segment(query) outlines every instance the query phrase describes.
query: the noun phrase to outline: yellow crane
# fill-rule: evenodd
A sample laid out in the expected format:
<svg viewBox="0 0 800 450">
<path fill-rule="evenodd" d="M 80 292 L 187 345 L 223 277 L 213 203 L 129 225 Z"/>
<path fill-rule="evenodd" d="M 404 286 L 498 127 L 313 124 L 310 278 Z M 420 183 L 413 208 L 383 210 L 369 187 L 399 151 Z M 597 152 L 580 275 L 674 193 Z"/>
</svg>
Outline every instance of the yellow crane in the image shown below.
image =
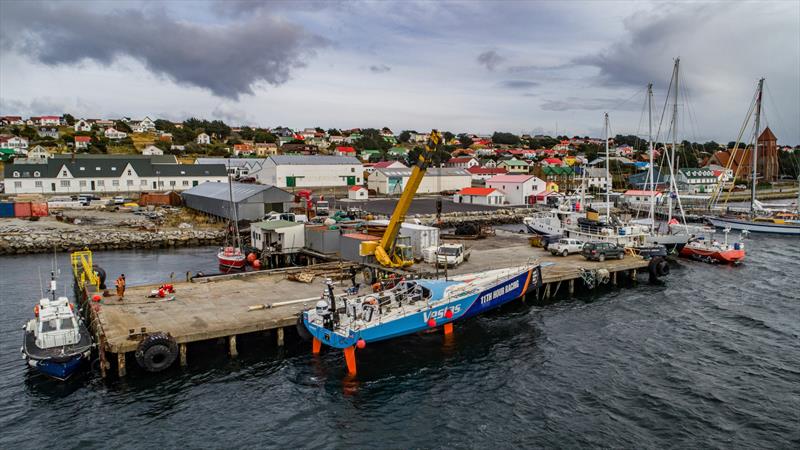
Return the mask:
<svg viewBox="0 0 800 450">
<path fill-rule="evenodd" d="M 412 201 L 429 166 L 432 155 L 442 146 L 442 136 L 435 128 L 431 133 L 423 151 L 419 156 L 416 162 L 412 167 L 412 172 L 408 181 L 393 212 L 389 223 L 380 241 L 365 242 L 361 244 L 360 251 L 362 255 L 374 255 L 376 259 L 382 266 L 396 268 L 407 267 L 413 264 L 413 260 L 405 259 L 396 246 L 396 239 Z"/>
</svg>

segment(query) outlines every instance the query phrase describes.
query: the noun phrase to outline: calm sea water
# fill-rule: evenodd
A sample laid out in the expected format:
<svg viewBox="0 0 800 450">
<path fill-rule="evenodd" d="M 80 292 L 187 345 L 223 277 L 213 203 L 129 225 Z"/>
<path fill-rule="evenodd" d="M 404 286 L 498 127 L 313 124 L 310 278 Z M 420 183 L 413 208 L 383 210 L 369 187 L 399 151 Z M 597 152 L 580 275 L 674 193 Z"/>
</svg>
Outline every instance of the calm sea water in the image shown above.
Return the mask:
<svg viewBox="0 0 800 450">
<path fill-rule="evenodd" d="M 136 375 L 106 384 L 93 372 L 65 384 L 50 381 L 29 372 L 20 357 L 21 329 L 39 295 L 38 268 L 46 278 L 51 256 L 0 257 L 0 448 L 13 449 L 56 445 L 71 448 L 239 448 L 256 446 L 381 448 L 488 447 L 759 448 L 798 448 L 800 444 L 800 295 L 797 239 L 755 236 L 749 239 L 747 263 L 739 267 L 718 267 L 683 260 L 663 285 L 647 285 L 540 306 L 519 303 L 457 326 L 455 338 L 445 343 L 441 335 L 412 336 L 369 346 L 359 353 L 359 374 L 354 380 L 345 377 L 341 355 L 330 351 L 315 360 L 306 343 L 292 343 L 283 351 L 258 340 L 242 343 L 242 357 L 231 362 L 220 348 L 190 349 L 190 368 L 161 375 Z M 166 251 L 125 251 L 95 255 L 112 276 L 125 272 L 130 283 L 158 282 L 173 272 L 213 270 L 213 248 Z M 59 255 L 59 264 L 68 279 L 67 255 Z"/>
</svg>

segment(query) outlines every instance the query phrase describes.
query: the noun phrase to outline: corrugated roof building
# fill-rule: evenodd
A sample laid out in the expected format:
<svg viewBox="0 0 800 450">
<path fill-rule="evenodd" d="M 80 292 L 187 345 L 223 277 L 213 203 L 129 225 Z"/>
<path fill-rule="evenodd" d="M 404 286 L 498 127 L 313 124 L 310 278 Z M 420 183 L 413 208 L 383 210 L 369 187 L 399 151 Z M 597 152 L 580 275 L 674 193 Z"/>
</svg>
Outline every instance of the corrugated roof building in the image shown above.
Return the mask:
<svg viewBox="0 0 800 450">
<path fill-rule="evenodd" d="M 232 186 L 233 192 L 233 201 L 236 206 L 239 220 L 261 220 L 266 213 L 273 211 L 284 212 L 283 204 L 294 200 L 294 196 L 290 193 L 273 186 L 253 184 L 238 183 L 234 182 Z M 181 195 L 186 206 L 213 216 L 228 218 L 233 214 L 230 199 L 229 184 L 225 183 L 204 183 L 185 191 Z"/>
<path fill-rule="evenodd" d="M 472 176 L 466 169 L 448 168 L 429 168 L 419 186 L 417 193 L 437 193 L 447 191 L 457 191 L 463 188 L 472 186 Z M 374 190 L 380 194 L 398 195 L 402 193 L 412 173 L 412 169 L 377 169 L 369 178 L 368 183 L 369 189 Z"/>
<path fill-rule="evenodd" d="M 363 183 L 363 166 L 357 158 L 349 156 L 303 155 L 277 155 L 267 158 L 262 169 L 263 175 L 258 180 L 262 182 L 283 188 L 306 187 L 341 187 L 358 185 Z"/>
</svg>

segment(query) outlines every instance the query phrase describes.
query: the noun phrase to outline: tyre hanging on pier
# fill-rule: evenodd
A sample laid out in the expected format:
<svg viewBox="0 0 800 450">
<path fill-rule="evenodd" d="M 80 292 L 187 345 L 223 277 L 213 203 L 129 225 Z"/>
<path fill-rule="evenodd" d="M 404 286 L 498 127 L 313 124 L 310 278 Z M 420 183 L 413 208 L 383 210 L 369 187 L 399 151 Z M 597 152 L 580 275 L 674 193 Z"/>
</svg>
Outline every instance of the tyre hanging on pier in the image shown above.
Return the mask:
<svg viewBox="0 0 800 450">
<path fill-rule="evenodd" d="M 175 340 L 168 333 L 159 333 L 151 334 L 140 343 L 135 353 L 137 364 L 145 370 L 152 372 L 160 372 L 170 367 L 178 356 L 178 346 Z"/>
<path fill-rule="evenodd" d="M 669 264 L 664 258 L 660 257 L 652 258 L 648 265 L 649 280 L 654 283 L 660 277 L 668 275 L 670 271 Z"/>
<path fill-rule="evenodd" d="M 303 341 L 311 341 L 313 337 L 306 327 L 303 321 L 303 316 L 301 315 L 297 318 L 296 327 L 298 334 Z"/>
<path fill-rule="evenodd" d="M 106 273 L 104 269 L 99 266 L 95 264 L 92 267 L 93 270 L 98 277 L 100 282 L 99 284 L 99 288 L 103 290 L 107 288 L 105 284 L 106 277 Z"/>
</svg>

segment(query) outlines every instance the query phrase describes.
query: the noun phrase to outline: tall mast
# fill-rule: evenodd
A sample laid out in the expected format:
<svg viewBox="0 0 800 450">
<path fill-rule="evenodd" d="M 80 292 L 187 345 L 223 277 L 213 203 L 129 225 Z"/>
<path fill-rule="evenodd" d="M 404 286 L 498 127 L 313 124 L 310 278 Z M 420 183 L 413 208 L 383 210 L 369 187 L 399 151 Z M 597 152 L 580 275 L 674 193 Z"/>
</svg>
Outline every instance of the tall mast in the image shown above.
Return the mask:
<svg viewBox="0 0 800 450">
<path fill-rule="evenodd" d="M 651 191 L 655 191 L 654 176 L 653 139 L 652 132 L 652 95 L 653 97 L 652 88 L 653 84 L 649 83 L 647 87 L 648 103 L 648 140 L 649 162 L 649 188 Z M 649 217 L 651 222 L 651 226 L 655 226 L 655 195 L 650 195 L 650 208 Z"/>
<path fill-rule="evenodd" d="M 758 144 L 760 125 L 760 121 L 762 98 L 764 78 L 760 78 L 758 86 L 758 92 L 756 100 L 754 141 L 754 146 L 752 154 L 752 159 L 751 163 L 752 167 L 751 174 L 751 194 L 750 211 L 751 217 L 755 215 L 756 186 L 757 182 L 757 166 Z"/>
<path fill-rule="evenodd" d="M 670 186 L 668 202 L 669 203 L 668 212 L 668 224 L 672 219 L 673 212 L 672 209 L 672 197 L 677 189 L 675 181 L 675 173 L 677 169 L 675 166 L 675 159 L 677 136 L 678 102 L 679 72 L 679 66 L 680 58 L 676 58 L 673 73 L 674 84 L 672 128 L 672 136 L 671 149 L 669 155 L 670 179 Z"/>
<path fill-rule="evenodd" d="M 606 196 L 605 200 L 606 204 L 606 220 L 610 220 L 610 191 L 612 187 L 611 184 L 612 184 L 609 175 L 609 136 L 610 132 L 609 128 L 609 117 L 607 111 L 604 116 L 605 134 L 605 170 L 606 192 Z"/>
<path fill-rule="evenodd" d="M 233 221 L 235 235 L 233 241 L 234 248 L 242 248 L 239 242 L 240 238 L 240 232 L 238 226 L 238 213 L 236 204 L 234 203 L 233 188 L 232 184 L 233 182 L 230 171 L 229 169 L 228 172 L 229 196 L 230 203 L 231 215 L 230 219 Z M 230 169 L 230 160 L 228 163 Z"/>
</svg>

